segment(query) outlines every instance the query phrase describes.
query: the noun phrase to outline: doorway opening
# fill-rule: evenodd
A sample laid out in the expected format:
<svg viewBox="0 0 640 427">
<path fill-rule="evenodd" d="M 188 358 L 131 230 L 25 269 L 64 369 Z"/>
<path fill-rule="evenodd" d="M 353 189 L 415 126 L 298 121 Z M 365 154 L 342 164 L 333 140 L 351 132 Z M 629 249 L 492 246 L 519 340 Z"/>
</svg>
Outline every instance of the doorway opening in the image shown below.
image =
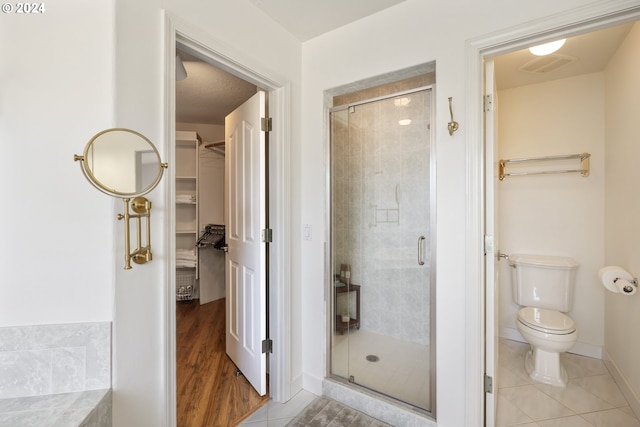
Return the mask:
<svg viewBox="0 0 640 427">
<path fill-rule="evenodd" d="M 637 424 L 639 406 L 636 392 L 615 361 L 616 343 L 608 328 L 617 323 L 611 301 L 598 282 L 597 272 L 617 250 L 604 240 L 612 223 L 604 220 L 611 189 L 604 181 L 615 179 L 617 165 L 609 159 L 632 156 L 636 153 L 616 154 L 621 149 L 613 130 L 623 128 L 618 108 L 623 104 L 616 81 L 624 80 L 620 73 L 630 52 L 637 52 L 640 38 L 635 35 L 638 7 L 625 13 L 615 14 L 598 10 L 577 30 L 569 17 L 565 28 L 548 30 L 542 23 L 533 24 L 537 31 L 527 28 L 518 41 L 508 40 L 498 47 L 492 42 L 479 50 L 486 80 L 484 93 L 492 96 L 485 106 L 484 178 L 482 208 L 485 224 L 480 236 L 485 239 L 483 259 L 484 295 L 484 373 L 491 381 L 485 392 L 485 425 L 511 425 L 513 396 L 523 390 L 545 400 L 544 413 L 531 413 L 517 407 L 521 423 L 553 417 L 593 419 L 597 417 L 627 417 Z M 579 331 L 577 343 L 559 358 L 570 372 L 568 385 L 562 394 L 581 393 L 582 404 L 588 401 L 596 406 L 574 406 L 563 400 L 553 387 L 533 382 L 525 369 L 525 355 L 530 346 L 515 329 L 515 318 L 519 307 L 512 299 L 511 269 L 504 256 L 521 253 L 544 255 L 569 256 L 579 261 L 572 309 L 565 314 L 573 318 Z M 566 37 L 565 48 L 543 59 L 532 57 L 527 48 L 548 41 Z M 591 173 L 581 172 L 581 165 L 554 156 L 570 154 L 574 150 L 591 153 Z M 501 175 L 498 166 L 501 160 L 530 158 L 537 161 L 524 163 Z M 600 65 L 595 66 L 588 54 L 596 53 L 598 46 L 603 48 Z M 605 397 L 600 392 L 605 381 L 612 391 Z M 578 228 L 590 230 L 588 234 L 577 237 Z M 497 89 L 490 77 L 495 65 Z M 553 407 L 568 411 L 549 415 Z M 538 67 L 543 61 L 550 67 L 546 72 Z M 608 418 L 607 424 L 625 423 Z M 582 42 L 588 47 L 579 54 Z M 640 84 L 636 77 L 630 87 Z M 596 378 L 603 383 L 593 387 Z M 531 401 L 535 398 L 528 395 L 524 400 Z"/>
<path fill-rule="evenodd" d="M 183 70 L 182 79 L 176 81 L 176 144 L 175 148 L 176 190 L 176 345 L 177 425 L 236 424 L 269 400 L 259 384 L 265 383 L 267 378 L 245 377 L 246 364 L 242 369 L 235 363 L 241 363 L 226 344 L 227 340 L 230 298 L 226 286 L 229 244 L 227 237 L 229 218 L 225 196 L 228 192 L 225 186 L 237 165 L 229 159 L 226 141 L 226 118 L 258 92 L 257 86 L 237 77 L 182 50 L 179 45 L 177 52 L 177 70 Z"/>
<path fill-rule="evenodd" d="M 435 73 L 416 66 L 415 75 L 376 85 L 367 89 L 337 94 L 331 97 L 329 159 L 330 265 L 329 288 L 329 371 L 332 378 L 355 387 L 364 388 L 430 415 L 434 413 L 435 341 L 435 162 L 432 125 L 434 121 L 433 96 Z"/>
<path fill-rule="evenodd" d="M 291 102 L 288 83 L 268 77 L 269 73 L 262 74 L 229 59 L 229 55 L 222 55 L 210 47 L 197 41 L 188 28 L 175 27 L 168 15 L 165 15 L 166 42 L 165 47 L 165 97 L 167 156 L 170 165 L 177 165 L 176 140 L 176 54 L 178 50 L 254 85 L 258 94 L 263 97 L 262 105 L 267 106 L 264 97 L 268 95 L 270 107 L 269 114 L 270 124 L 269 145 L 259 145 L 268 155 L 269 184 L 267 190 L 272 203 L 268 205 L 268 210 L 256 208 L 271 220 L 269 226 L 284 237 L 269 243 L 268 268 L 264 267 L 273 285 L 268 290 L 268 301 L 281 309 L 266 312 L 267 297 L 263 297 L 265 310 L 265 315 L 256 315 L 266 326 L 249 341 L 253 349 L 265 349 L 257 353 L 272 355 L 266 359 L 262 368 L 264 381 L 269 383 L 268 393 L 264 389 L 265 396 L 280 403 L 290 399 L 290 353 L 284 330 L 289 329 L 290 308 L 289 299 L 290 279 L 287 269 L 290 250 L 289 227 L 285 220 L 290 208 L 289 183 L 283 178 L 289 174 L 289 153 L 290 139 L 286 130 L 289 125 L 285 112 L 289 111 Z M 176 326 L 177 290 L 176 286 L 177 216 L 175 204 L 177 195 L 176 168 L 170 168 L 167 192 L 168 209 L 166 246 L 168 283 L 165 302 L 166 336 L 166 418 L 169 425 L 176 425 L 177 416 L 176 347 Z M 226 159 L 232 158 L 225 152 L 223 157 L 219 141 L 212 141 L 212 151 Z M 261 125 L 259 120 L 253 126 L 260 130 Z M 263 346 L 269 337 L 271 346 Z M 255 174 L 266 178 L 267 172 Z M 261 161 L 262 166 L 267 167 L 267 161 Z M 192 186 L 186 193 L 195 192 Z M 201 145 L 197 138 L 194 145 Z M 253 202 L 246 205 L 253 208 Z M 258 240 L 261 234 L 258 229 Z M 264 108 L 261 113 L 266 115 Z"/>
</svg>

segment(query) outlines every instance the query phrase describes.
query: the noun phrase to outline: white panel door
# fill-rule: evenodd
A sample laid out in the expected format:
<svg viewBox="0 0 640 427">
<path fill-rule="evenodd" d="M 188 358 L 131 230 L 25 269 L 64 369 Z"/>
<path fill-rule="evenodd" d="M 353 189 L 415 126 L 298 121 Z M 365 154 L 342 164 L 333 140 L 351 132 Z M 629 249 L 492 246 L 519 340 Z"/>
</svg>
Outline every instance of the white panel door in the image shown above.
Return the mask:
<svg viewBox="0 0 640 427">
<path fill-rule="evenodd" d="M 492 427 L 496 425 L 498 381 L 498 335 L 497 331 L 498 285 L 498 251 L 497 208 L 498 195 L 497 186 L 498 180 L 497 107 L 497 93 L 495 87 L 493 60 L 486 60 L 485 65 L 485 237 L 488 241 L 485 246 L 485 374 L 492 378 L 493 392 L 485 392 L 485 426 Z"/>
<path fill-rule="evenodd" d="M 266 394 L 266 354 L 262 353 L 262 342 L 266 337 L 266 243 L 261 242 L 261 232 L 266 222 L 266 193 L 265 134 L 261 130 L 261 118 L 265 116 L 265 92 L 259 92 L 229 115 L 225 119 L 226 160 L 227 244 L 225 289 L 226 295 L 226 350 L 228 355 L 260 395 Z"/>
</svg>

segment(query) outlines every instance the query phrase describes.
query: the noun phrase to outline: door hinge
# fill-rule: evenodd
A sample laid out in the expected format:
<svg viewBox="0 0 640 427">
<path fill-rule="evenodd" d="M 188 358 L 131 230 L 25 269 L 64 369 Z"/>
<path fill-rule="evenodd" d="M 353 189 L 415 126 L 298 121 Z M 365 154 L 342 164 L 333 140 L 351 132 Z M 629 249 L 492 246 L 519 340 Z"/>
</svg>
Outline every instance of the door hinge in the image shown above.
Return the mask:
<svg viewBox="0 0 640 427">
<path fill-rule="evenodd" d="M 272 118 L 268 117 L 270 118 L 261 118 L 261 130 L 265 132 L 269 132 L 272 131 Z"/>
<path fill-rule="evenodd" d="M 485 112 L 494 111 L 493 95 L 492 94 L 488 94 L 483 96 L 483 111 Z"/>
<path fill-rule="evenodd" d="M 492 377 L 487 375 L 488 374 L 484 374 L 484 389 L 485 393 L 493 393 L 493 379 Z"/>
<path fill-rule="evenodd" d="M 270 339 L 266 339 L 262 341 L 262 353 L 272 353 L 273 351 L 273 341 Z"/>
<path fill-rule="evenodd" d="M 272 229 L 263 229 L 261 232 L 261 238 L 262 242 L 269 243 L 271 243 L 273 238 L 272 233 Z"/>
</svg>

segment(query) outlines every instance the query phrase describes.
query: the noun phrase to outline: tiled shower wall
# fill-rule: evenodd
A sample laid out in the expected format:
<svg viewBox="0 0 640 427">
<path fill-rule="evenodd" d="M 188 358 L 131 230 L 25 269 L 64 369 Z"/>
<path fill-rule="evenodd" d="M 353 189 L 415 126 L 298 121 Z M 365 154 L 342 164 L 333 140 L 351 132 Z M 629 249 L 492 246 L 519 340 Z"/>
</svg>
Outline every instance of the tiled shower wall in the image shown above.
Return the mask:
<svg viewBox="0 0 640 427">
<path fill-rule="evenodd" d="M 0 399 L 31 396 L 36 396 L 111 388 L 111 323 L 107 322 L 53 325 L 21 326 L 0 328 Z"/>
<path fill-rule="evenodd" d="M 395 99 L 410 98 L 410 104 L 401 107 L 392 99 L 359 106 L 351 110 L 334 113 L 332 136 L 333 233 L 336 274 L 342 264 L 351 264 L 351 282 L 361 286 L 361 327 L 380 334 L 425 345 L 429 345 L 430 244 L 431 234 L 429 217 L 430 213 L 429 133 L 430 107 L 430 93 L 420 92 Z M 425 265 L 419 267 L 416 260 L 419 235 L 425 235 L 424 253 Z M 410 116 L 413 122 L 408 126 L 399 126 L 397 121 Z M 344 307 L 345 302 L 338 300 L 338 312 L 353 311 Z"/>
</svg>

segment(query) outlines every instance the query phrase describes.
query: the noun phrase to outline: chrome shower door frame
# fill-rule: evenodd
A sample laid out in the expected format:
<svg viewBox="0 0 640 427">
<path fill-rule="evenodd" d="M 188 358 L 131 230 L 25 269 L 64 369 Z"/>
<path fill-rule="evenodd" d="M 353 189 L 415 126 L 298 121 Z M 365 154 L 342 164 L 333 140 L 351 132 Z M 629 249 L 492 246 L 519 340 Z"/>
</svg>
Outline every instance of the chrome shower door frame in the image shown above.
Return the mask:
<svg viewBox="0 0 640 427">
<path fill-rule="evenodd" d="M 401 406 L 408 406 L 435 418 L 436 376 L 436 328 L 435 319 L 436 309 L 435 305 L 436 299 L 436 237 L 435 233 L 436 227 L 435 207 L 436 203 L 436 160 L 434 131 L 435 85 L 427 85 L 404 91 L 394 93 L 336 107 L 331 107 L 329 98 L 327 102 L 326 114 L 327 122 L 327 133 L 325 154 L 326 158 L 326 225 L 328 242 L 325 260 L 325 294 L 327 330 L 326 347 L 326 377 L 339 382 L 347 384 L 351 387 L 372 391 L 372 389 L 359 384 L 354 380 L 352 375 L 335 375 L 333 361 L 333 336 L 336 332 L 335 321 L 337 315 L 342 314 L 336 312 L 334 298 L 336 294 L 335 289 L 336 269 L 334 257 L 334 222 L 332 217 L 334 213 L 332 179 L 333 170 L 332 155 L 332 141 L 333 133 L 332 117 L 335 113 L 345 110 L 351 110 L 361 105 L 426 91 L 430 93 L 428 101 L 429 114 L 428 127 L 426 131 L 428 148 L 429 185 L 428 212 L 429 245 L 428 250 L 430 255 L 426 261 L 430 269 L 429 274 L 429 306 L 428 310 L 429 324 L 429 347 L 428 386 L 429 394 L 427 407 L 418 406 L 385 392 L 378 390 L 373 390 L 380 398 L 396 402 Z M 423 242 L 425 237 L 421 235 L 417 237 L 418 249 L 416 256 L 416 262 L 420 265 L 425 264 Z M 370 355 L 370 361 L 376 359 L 376 355 Z M 360 318 L 356 325 L 360 328 Z M 401 204 L 398 200 L 398 211 Z"/>
</svg>

